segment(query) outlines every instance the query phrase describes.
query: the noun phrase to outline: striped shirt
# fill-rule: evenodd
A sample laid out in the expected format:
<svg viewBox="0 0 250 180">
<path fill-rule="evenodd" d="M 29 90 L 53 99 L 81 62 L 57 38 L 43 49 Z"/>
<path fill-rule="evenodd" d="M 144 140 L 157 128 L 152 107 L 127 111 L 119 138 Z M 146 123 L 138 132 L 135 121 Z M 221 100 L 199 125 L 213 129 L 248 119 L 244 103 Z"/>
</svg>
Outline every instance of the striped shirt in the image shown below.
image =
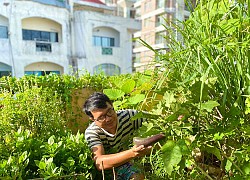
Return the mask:
<svg viewBox="0 0 250 180">
<path fill-rule="evenodd" d="M 118 121 L 116 134 L 114 135 L 111 134 L 96 125 L 95 122 L 91 123 L 89 127 L 86 129 L 85 134 L 85 138 L 90 148 L 95 147 L 93 146 L 103 145 L 106 154 L 116 153 L 127 149 L 131 143 L 132 138 L 135 130 L 137 130 L 142 124 L 143 118 L 135 119 L 136 120 L 131 120 L 131 116 L 132 117 L 139 112 L 138 111 L 130 109 L 126 109 L 128 110 L 120 110 L 116 112 Z"/>
</svg>

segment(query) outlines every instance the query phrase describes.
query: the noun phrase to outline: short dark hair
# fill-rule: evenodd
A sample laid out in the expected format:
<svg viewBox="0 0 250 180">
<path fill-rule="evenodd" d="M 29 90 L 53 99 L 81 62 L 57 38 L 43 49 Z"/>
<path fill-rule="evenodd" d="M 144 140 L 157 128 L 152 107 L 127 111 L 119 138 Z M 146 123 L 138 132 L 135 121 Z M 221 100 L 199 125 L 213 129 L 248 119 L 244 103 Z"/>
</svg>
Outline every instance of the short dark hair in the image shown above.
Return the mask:
<svg viewBox="0 0 250 180">
<path fill-rule="evenodd" d="M 108 96 L 103 93 L 99 92 L 95 92 L 87 98 L 84 104 L 83 109 L 83 110 L 88 116 L 93 118 L 93 116 L 91 112 L 92 111 L 95 109 L 103 109 L 107 108 L 107 104 L 106 104 L 107 102 L 112 105 L 112 101 L 110 100 Z"/>
</svg>

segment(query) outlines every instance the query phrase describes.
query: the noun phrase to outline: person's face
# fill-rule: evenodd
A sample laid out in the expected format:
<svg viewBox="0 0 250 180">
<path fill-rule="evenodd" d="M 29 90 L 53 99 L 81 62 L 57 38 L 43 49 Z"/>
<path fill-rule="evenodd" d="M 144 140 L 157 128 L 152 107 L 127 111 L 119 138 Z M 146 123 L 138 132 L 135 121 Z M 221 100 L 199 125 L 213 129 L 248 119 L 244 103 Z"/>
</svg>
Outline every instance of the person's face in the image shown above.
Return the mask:
<svg viewBox="0 0 250 180">
<path fill-rule="evenodd" d="M 117 125 L 117 115 L 113 108 L 113 106 L 111 104 L 107 103 L 107 108 L 103 109 L 95 109 L 92 111 L 91 112 L 93 116 L 93 118 L 91 118 L 96 124 L 98 126 L 102 128 L 111 133 L 115 133 Z"/>
</svg>

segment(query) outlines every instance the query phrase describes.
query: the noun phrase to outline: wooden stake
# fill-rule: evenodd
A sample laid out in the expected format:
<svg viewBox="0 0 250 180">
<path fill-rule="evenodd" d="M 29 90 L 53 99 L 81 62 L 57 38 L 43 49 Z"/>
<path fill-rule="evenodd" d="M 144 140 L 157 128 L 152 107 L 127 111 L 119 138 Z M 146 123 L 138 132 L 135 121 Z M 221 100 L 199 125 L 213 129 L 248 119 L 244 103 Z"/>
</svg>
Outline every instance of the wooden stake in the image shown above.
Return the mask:
<svg viewBox="0 0 250 180">
<path fill-rule="evenodd" d="M 102 172 L 103 180 L 105 180 L 105 176 L 104 171 L 103 160 L 101 166 L 102 164 Z"/>
<path fill-rule="evenodd" d="M 113 166 L 113 174 L 114 180 L 116 180 L 115 168 Z"/>
</svg>

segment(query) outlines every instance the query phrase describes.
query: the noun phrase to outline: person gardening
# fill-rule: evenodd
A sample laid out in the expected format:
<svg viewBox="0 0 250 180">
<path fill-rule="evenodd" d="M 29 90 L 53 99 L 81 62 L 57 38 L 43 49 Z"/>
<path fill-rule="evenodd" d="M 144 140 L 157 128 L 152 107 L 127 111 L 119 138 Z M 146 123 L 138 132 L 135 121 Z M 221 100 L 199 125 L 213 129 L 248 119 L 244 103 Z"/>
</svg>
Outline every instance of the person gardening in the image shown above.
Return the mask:
<svg viewBox="0 0 250 180">
<path fill-rule="evenodd" d="M 93 122 L 91 123 L 85 131 L 85 138 L 88 144 L 92 151 L 93 157 L 94 162 L 96 167 L 99 171 L 110 170 L 110 174 L 113 175 L 112 170 L 116 171 L 115 172 L 115 179 L 118 180 L 129 180 L 127 179 L 143 180 L 144 176 L 140 169 L 134 166 L 132 160 L 137 157 L 141 157 L 146 155 L 150 153 L 152 146 L 143 147 L 145 145 L 135 145 L 131 148 L 129 148 L 130 141 L 133 137 L 134 132 L 142 125 L 144 118 L 139 118 L 132 121 L 131 118 L 139 112 L 136 110 L 128 109 L 115 111 L 113 107 L 112 103 L 108 96 L 100 92 L 96 92 L 91 95 L 88 98 L 85 102 L 83 108 L 84 111 L 89 117 Z"/>
</svg>

